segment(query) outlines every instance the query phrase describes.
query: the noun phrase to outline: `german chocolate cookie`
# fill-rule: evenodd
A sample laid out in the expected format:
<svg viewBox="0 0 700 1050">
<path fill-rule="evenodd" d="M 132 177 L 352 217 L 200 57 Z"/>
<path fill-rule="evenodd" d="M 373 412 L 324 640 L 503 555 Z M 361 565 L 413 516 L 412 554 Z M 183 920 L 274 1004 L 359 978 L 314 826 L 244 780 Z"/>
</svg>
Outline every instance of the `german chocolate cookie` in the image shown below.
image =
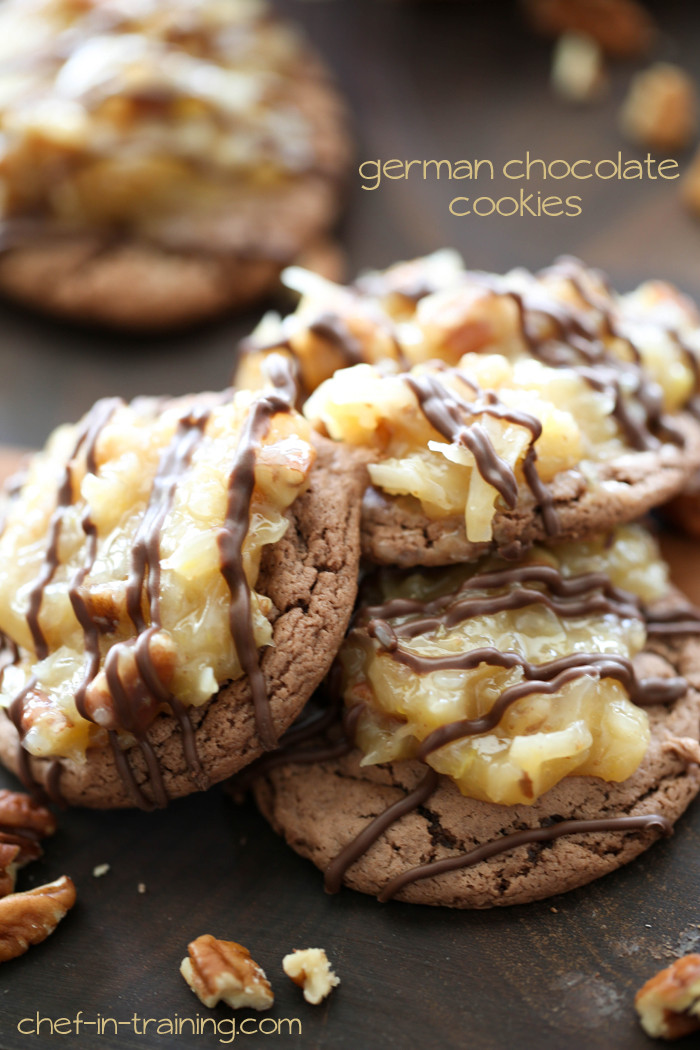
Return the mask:
<svg viewBox="0 0 700 1050">
<path fill-rule="evenodd" d="M 159 805 L 226 777 L 271 747 L 300 711 L 329 666 L 342 639 L 356 594 L 359 551 L 359 510 L 364 469 L 345 449 L 311 436 L 302 419 L 292 412 L 281 388 L 265 395 L 207 395 L 170 403 L 101 401 L 78 428 L 61 428 L 8 499 L 0 550 L 0 613 L 6 644 L 0 727 L 0 757 L 26 784 L 39 783 L 49 796 L 80 805 L 106 807 Z"/>
<path fill-rule="evenodd" d="M 651 281 L 626 296 L 616 295 L 599 273 L 567 258 L 537 275 L 518 270 L 502 276 L 464 271 L 459 258 L 444 252 L 368 276 L 346 289 L 293 269 L 285 279 L 303 295 L 296 313 L 278 322 L 268 317 L 249 341 L 239 369 L 239 381 L 254 385 L 267 352 L 282 353 L 295 360 L 305 415 L 320 432 L 370 453 L 370 482 L 363 513 L 363 551 L 372 561 L 397 565 L 439 565 L 471 559 L 491 547 L 515 556 L 533 542 L 581 537 L 633 519 L 680 491 L 700 461 L 700 428 L 697 397 L 700 326 L 694 306 L 669 285 Z"/>
<path fill-rule="evenodd" d="M 81 321 L 137 328 L 160 328 L 192 322 L 230 308 L 242 307 L 276 287 L 282 266 L 319 255 L 337 213 L 350 154 L 344 107 L 320 62 L 294 29 L 274 18 L 262 0 L 156 2 L 136 7 L 124 0 L 75 4 L 67 0 L 8 1 L 0 12 L 0 124 L 4 144 L 0 161 L 0 290 L 32 306 Z"/>
<path fill-rule="evenodd" d="M 538 548 L 514 567 L 492 558 L 474 569 L 381 577 L 375 600 L 362 604 L 339 656 L 339 687 L 347 707 L 342 732 L 331 730 L 325 739 L 308 732 L 253 767 L 255 796 L 263 813 L 295 850 L 325 870 L 326 889 L 337 891 L 343 884 L 387 899 L 475 908 L 529 902 L 579 886 L 624 864 L 665 834 L 700 789 L 700 615 L 666 585 L 664 568 L 641 529 L 625 528 L 609 539 L 569 545 L 549 554 Z"/>
</svg>

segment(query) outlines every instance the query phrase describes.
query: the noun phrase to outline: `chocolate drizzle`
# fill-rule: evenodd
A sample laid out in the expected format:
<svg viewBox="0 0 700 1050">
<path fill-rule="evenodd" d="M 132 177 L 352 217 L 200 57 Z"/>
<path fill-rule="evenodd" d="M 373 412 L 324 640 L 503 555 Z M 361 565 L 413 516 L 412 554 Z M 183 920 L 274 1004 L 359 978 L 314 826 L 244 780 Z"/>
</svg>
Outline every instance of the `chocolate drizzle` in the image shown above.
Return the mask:
<svg viewBox="0 0 700 1050">
<path fill-rule="evenodd" d="M 575 819 L 536 826 L 487 842 L 474 849 L 409 869 L 387 882 L 377 899 L 385 903 L 411 883 L 447 872 L 475 865 L 492 857 L 532 843 L 549 843 L 563 836 L 601 832 L 658 830 L 666 837 L 672 833 L 672 823 L 660 813 L 609 817 L 595 820 Z M 350 753 L 354 747 L 355 726 L 364 709 L 364 704 L 358 704 L 344 712 L 341 736 L 328 744 L 321 743 L 313 747 L 304 746 L 315 736 L 323 738 L 324 733 L 337 719 L 337 709 L 333 705 L 289 732 L 286 744 L 280 751 L 264 756 L 235 779 L 236 787 L 245 789 L 256 777 L 265 776 L 276 767 L 290 763 L 305 764 L 328 761 Z M 403 817 L 425 805 L 439 786 L 442 778 L 435 770 L 428 768 L 416 787 L 373 819 L 354 839 L 350 841 L 324 870 L 324 883 L 327 893 L 337 893 L 341 889 L 346 871 L 368 851 L 387 829 Z"/>
<path fill-rule="evenodd" d="M 341 353 L 345 363 L 349 366 L 361 363 L 365 360 L 362 344 L 352 333 L 346 321 L 339 315 L 331 313 L 326 313 L 318 317 L 314 322 L 309 325 L 309 331 L 314 335 L 328 342 Z"/>
<path fill-rule="evenodd" d="M 470 618 L 523 608 L 535 604 L 543 605 L 563 618 L 575 618 L 612 613 L 620 618 L 644 618 L 643 606 L 634 595 L 615 587 L 605 573 L 589 573 L 567 578 L 551 565 L 534 564 L 474 575 L 467 579 L 456 592 L 428 602 L 411 599 L 392 599 L 379 606 L 369 606 L 358 615 L 358 623 L 366 622 L 366 632 L 390 658 L 419 674 L 448 670 L 470 670 L 484 664 L 508 670 L 518 668 L 524 679 L 506 688 L 488 712 L 477 718 L 459 720 L 437 728 L 423 740 L 417 755 L 423 761 L 434 751 L 458 739 L 492 731 L 514 703 L 528 695 L 556 693 L 569 682 L 581 677 L 612 678 L 621 682 L 633 702 L 640 706 L 674 702 L 687 691 L 685 678 L 650 678 L 639 680 L 629 659 L 620 655 L 604 653 L 574 653 L 543 664 L 534 664 L 517 652 L 485 647 L 439 656 L 427 656 L 402 647 L 399 639 L 410 639 L 427 632 L 450 628 Z M 496 595 L 462 597 L 467 591 L 509 588 Z M 387 617 L 417 616 L 398 627 L 388 623 Z M 541 591 L 524 585 L 533 582 L 543 583 L 545 590 Z M 681 624 L 687 623 L 686 614 L 681 614 Z M 700 631 L 700 618 L 695 628 Z"/>
<path fill-rule="evenodd" d="M 126 589 L 126 604 L 128 614 L 138 634 L 145 630 L 146 624 L 142 607 L 143 591 L 145 583 L 151 623 L 160 628 L 160 541 L 162 526 L 171 507 L 177 481 L 189 464 L 195 447 L 200 440 L 209 415 L 208 410 L 198 409 L 188 414 L 180 420 L 174 439 L 161 458 L 154 480 L 147 508 L 137 530 L 131 549 L 131 570 Z"/>
<path fill-rule="evenodd" d="M 512 467 L 497 454 L 487 430 L 479 423 L 466 424 L 466 420 L 482 414 L 509 421 L 530 431 L 531 439 L 523 466 L 525 480 L 541 508 L 546 532 L 555 536 L 559 530 L 557 517 L 550 493 L 537 474 L 535 443 L 542 431 L 542 423 L 531 414 L 504 406 L 493 391 L 482 391 L 471 378 L 455 369 L 441 369 L 441 371 L 454 375 L 473 390 L 477 396 L 476 402 L 467 402 L 451 389 L 447 389 L 435 376 L 424 374 L 417 376 L 406 373 L 402 377 L 412 391 L 427 421 L 450 443 L 466 447 L 473 454 L 478 472 L 487 483 L 495 488 L 509 508 L 514 508 L 518 499 L 518 483 Z"/>
<path fill-rule="evenodd" d="M 633 702 L 640 706 L 651 706 L 661 703 L 671 703 L 687 693 L 687 684 L 684 678 L 648 678 L 640 681 L 635 674 L 631 661 L 623 657 L 609 654 L 577 653 L 540 665 L 533 665 L 516 653 L 499 653 L 495 650 L 478 649 L 463 655 L 463 662 L 439 660 L 440 667 L 424 668 L 425 671 L 443 669 L 447 666 L 464 668 L 477 666 L 481 663 L 521 667 L 525 680 L 506 688 L 487 713 L 477 718 L 458 720 L 436 729 L 423 740 L 418 751 L 418 757 L 423 761 L 434 751 L 456 740 L 490 731 L 498 725 L 509 708 L 518 701 L 529 695 L 549 695 L 557 693 L 568 683 L 583 677 L 599 679 L 612 678 L 622 683 Z M 406 654 L 398 650 L 392 656 L 404 663 Z"/>
<path fill-rule="evenodd" d="M 415 789 L 393 804 L 377 817 L 336 856 L 326 869 L 324 875 L 324 883 L 327 892 L 334 893 L 340 890 L 344 876 L 348 868 L 354 863 L 369 849 L 385 830 L 406 814 L 424 804 L 437 788 L 439 781 L 439 774 L 430 768 Z"/>
<path fill-rule="evenodd" d="M 162 626 L 160 611 L 160 543 L 163 524 L 171 508 L 178 480 L 189 466 L 193 452 L 201 438 L 210 414 L 207 408 L 197 407 L 181 417 L 172 441 L 161 456 L 146 509 L 137 529 L 131 548 L 131 566 L 126 588 L 126 609 L 137 633 L 133 648 L 138 677 L 126 687 L 120 673 L 120 658 L 131 643 L 117 643 L 108 651 L 104 666 L 105 676 L 120 729 L 133 734 L 146 765 L 156 806 L 166 806 L 168 798 L 160 768 L 152 746 L 146 735 L 154 704 L 169 706 L 181 729 L 184 753 L 190 774 L 199 787 L 209 786 L 197 753 L 192 725 L 184 705 L 165 686 L 156 668 L 150 650 L 151 639 Z M 88 552 L 86 562 L 73 580 L 70 590 L 71 601 L 85 633 L 85 645 L 88 660 L 84 678 L 75 697 L 79 712 L 83 717 L 90 719 L 85 703 L 86 692 L 98 669 L 100 657 L 99 640 L 100 626 L 90 612 L 78 589 L 95 561 L 96 537 L 94 527 L 87 517 L 82 522 L 88 538 Z M 133 801 L 142 808 L 150 808 L 150 802 L 136 782 L 115 730 L 109 729 L 109 738 L 117 767 Z"/>
<path fill-rule="evenodd" d="M 271 750 L 277 743 L 264 677 L 260 665 L 253 629 L 250 591 L 243 564 L 243 545 L 249 530 L 249 512 L 255 481 L 255 450 L 267 432 L 272 418 L 277 412 L 289 412 L 291 403 L 283 387 L 277 386 L 283 393 L 263 395 L 252 405 L 241 434 L 228 484 L 228 497 L 225 522 L 217 538 L 222 573 L 230 592 L 229 627 L 242 670 L 247 675 L 254 706 L 257 732 L 264 750 Z"/>
<path fill-rule="evenodd" d="M 45 592 L 54 575 L 59 562 L 59 547 L 61 532 L 66 512 L 73 504 L 73 464 L 84 445 L 89 450 L 94 449 L 95 439 L 120 403 L 119 399 L 104 399 L 97 402 L 85 418 L 79 430 L 74 449 L 64 471 L 58 487 L 56 508 L 49 522 L 48 541 L 42 566 L 29 594 L 26 617 L 38 660 L 44 660 L 49 654 L 49 647 L 39 621 L 39 616 Z"/>
<path fill-rule="evenodd" d="M 25 732 L 23 724 L 24 705 L 38 683 L 36 677 L 32 676 L 26 684 L 15 696 L 6 710 L 8 716 L 17 730 L 20 743 L 18 750 L 18 776 L 24 786 L 36 796 L 40 793 L 41 787 L 33 776 L 29 754 L 22 745 Z"/>
<path fill-rule="evenodd" d="M 468 448 L 474 455 L 478 471 L 486 482 L 496 488 L 509 507 L 515 507 L 518 493 L 517 482 L 512 469 L 496 452 L 488 434 L 480 424 L 465 425 L 464 418 L 475 414 L 472 406 L 447 389 L 430 375 L 413 376 L 408 374 L 402 377 L 414 394 L 423 413 L 430 424 L 451 443 Z"/>
<path fill-rule="evenodd" d="M 399 617 L 422 613 L 422 618 L 394 629 L 397 636 L 411 637 L 442 625 L 450 627 L 471 617 L 500 611 L 517 609 L 529 604 L 544 604 L 560 615 L 574 617 L 611 613 L 621 617 L 644 618 L 641 604 L 635 595 L 614 586 L 607 574 L 599 572 L 566 577 L 554 566 L 543 564 L 528 564 L 511 568 L 476 574 L 467 578 L 457 591 L 430 601 L 399 598 L 361 609 L 357 618 L 358 622 Z M 461 598 L 468 591 L 508 588 L 514 589 L 492 597 Z M 541 591 L 521 586 L 530 583 L 541 583 L 547 590 Z"/>
<path fill-rule="evenodd" d="M 387 902 L 407 885 L 424 878 L 433 877 L 443 873 L 471 866 L 495 856 L 529 844 L 550 842 L 567 835 L 613 831 L 658 830 L 666 837 L 672 834 L 672 823 L 662 815 L 653 813 L 635 816 L 625 816 L 590 820 L 578 819 L 563 821 L 546 826 L 535 827 L 511 834 L 487 843 L 468 852 L 421 865 L 403 872 L 388 882 L 377 897 L 380 902 Z"/>
<path fill-rule="evenodd" d="M 594 389 L 610 393 L 614 403 L 613 412 L 628 443 L 635 449 L 641 451 L 658 449 L 662 439 L 682 446 L 684 438 L 663 412 L 663 390 L 644 370 L 641 351 L 624 331 L 607 299 L 592 287 L 585 267 L 576 259 L 564 256 L 540 275 L 558 277 L 568 281 L 585 305 L 598 315 L 601 334 L 583 310 L 557 301 L 540 281 L 523 291 L 505 291 L 517 306 L 521 321 L 521 331 L 530 353 L 551 367 L 573 368 Z M 625 361 L 608 350 L 601 335 L 620 341 L 626 345 L 631 360 Z M 536 320 L 538 315 L 545 318 L 559 332 L 557 340 L 543 334 Z M 472 279 L 489 286 L 499 294 L 504 294 L 503 288 L 483 274 L 472 274 Z M 636 412 L 630 411 L 630 404 L 636 405 Z"/>
<path fill-rule="evenodd" d="M 700 635 L 700 608 L 689 606 L 681 609 L 664 612 L 653 610 L 647 611 L 647 633 L 651 636 L 663 636 L 668 637 L 682 635 Z"/>
<path fill-rule="evenodd" d="M 56 508 L 49 522 L 49 540 L 43 564 L 30 592 L 26 617 L 35 646 L 37 659 L 42 660 L 49 654 L 49 648 L 39 621 L 39 617 L 45 591 L 53 577 L 59 562 L 59 543 L 66 510 L 72 505 L 73 485 L 72 465 L 80 452 L 84 452 L 87 469 L 95 472 L 95 446 L 100 433 L 122 401 L 117 398 L 99 400 L 85 418 L 79 431 L 72 455 L 65 468 L 58 487 Z M 7 712 L 17 731 L 19 739 L 18 758 L 18 770 L 21 781 L 35 796 L 63 804 L 60 788 L 61 764 L 55 760 L 49 764 L 43 789 L 32 773 L 30 756 L 22 744 L 25 734 L 23 723 L 25 704 L 37 686 L 37 679 L 33 676 L 21 691 L 13 698 Z M 19 652 L 13 642 L 13 664 L 19 661 Z"/>
</svg>

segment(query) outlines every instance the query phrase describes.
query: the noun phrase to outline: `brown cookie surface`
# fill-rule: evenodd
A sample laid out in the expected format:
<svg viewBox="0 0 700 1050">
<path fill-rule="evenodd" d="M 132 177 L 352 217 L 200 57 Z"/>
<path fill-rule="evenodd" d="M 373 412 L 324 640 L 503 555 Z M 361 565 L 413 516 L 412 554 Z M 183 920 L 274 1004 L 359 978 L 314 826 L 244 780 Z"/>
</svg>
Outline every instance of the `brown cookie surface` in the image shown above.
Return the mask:
<svg viewBox="0 0 700 1050">
<path fill-rule="evenodd" d="M 289 509 L 290 527 L 279 542 L 265 548 L 257 588 L 272 600 L 273 643 L 262 651 L 261 662 L 275 732 L 278 736 L 293 721 L 328 669 L 346 629 L 356 594 L 359 552 L 359 509 L 365 469 L 343 449 L 321 440 L 309 488 Z M 85 763 L 31 759 L 29 768 L 36 781 L 52 790 L 57 783 L 60 794 L 68 803 L 104 808 L 155 804 L 186 794 L 227 777 L 260 755 L 263 748 L 256 729 L 253 704 L 246 677 L 224 686 L 213 699 L 185 715 L 185 722 L 191 726 L 201 773 L 192 766 L 182 722 L 173 715 L 159 715 L 147 734 L 144 746 L 134 744 L 122 753 L 130 774 L 121 773 L 110 748 L 88 750 Z M 15 772 L 20 772 L 21 754 L 16 730 L 8 716 L 0 720 L 0 759 Z"/>
<path fill-rule="evenodd" d="M 590 482 L 578 471 L 567 471 L 557 476 L 548 486 L 557 520 L 557 536 L 548 535 L 540 506 L 524 492 L 516 507 L 498 509 L 493 524 L 492 544 L 475 544 L 467 541 L 463 515 L 431 520 L 422 511 L 416 500 L 388 496 L 372 486 L 365 493 L 362 516 L 362 553 L 373 562 L 404 567 L 442 565 L 471 560 L 492 548 L 516 556 L 536 542 L 575 539 L 604 531 L 633 520 L 676 494 L 693 474 L 700 455 L 700 423 L 687 413 L 674 417 L 674 424 L 684 434 L 684 448 L 666 443 L 659 451 L 630 452 L 610 462 L 596 465 L 596 481 Z"/>
<path fill-rule="evenodd" d="M 650 746 L 637 772 L 619 784 L 592 777 L 567 777 L 532 805 L 503 806 L 465 798 L 450 778 L 436 777 L 434 790 L 387 827 L 347 869 L 342 880 L 348 887 L 380 896 L 392 880 L 416 867 L 464 855 L 495 843 L 498 853 L 475 864 L 439 874 L 427 873 L 395 892 L 398 900 L 471 909 L 530 902 L 580 886 L 627 863 L 658 839 L 659 827 L 616 827 L 618 818 L 649 818 L 653 813 L 674 823 L 700 789 L 697 742 L 700 731 L 700 646 L 696 638 L 683 637 L 640 654 L 635 663 L 640 675 L 682 675 L 688 680 L 688 692 L 670 707 L 649 707 L 652 734 Z M 323 870 L 390 805 L 401 802 L 420 785 L 428 767 L 416 761 L 362 767 L 360 751 L 356 750 L 341 758 L 307 764 L 286 763 L 263 772 L 253 787 L 260 810 L 292 847 Z M 502 852 L 500 847 L 505 836 L 544 829 L 572 820 L 613 822 L 607 829 L 565 834 L 549 842 L 529 841 Z"/>
</svg>

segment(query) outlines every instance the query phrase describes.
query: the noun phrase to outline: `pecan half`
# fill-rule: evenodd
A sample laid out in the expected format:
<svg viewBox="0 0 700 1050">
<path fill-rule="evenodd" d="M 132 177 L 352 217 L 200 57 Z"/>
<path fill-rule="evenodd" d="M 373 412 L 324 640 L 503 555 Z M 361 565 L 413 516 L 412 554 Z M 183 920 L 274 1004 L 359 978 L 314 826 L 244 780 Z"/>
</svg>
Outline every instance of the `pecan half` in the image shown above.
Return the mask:
<svg viewBox="0 0 700 1050">
<path fill-rule="evenodd" d="M 202 935 L 188 945 L 189 957 L 182 961 L 180 971 L 188 984 L 205 1006 L 213 1008 L 221 999 L 233 1008 L 250 1007 L 259 1010 L 269 1009 L 275 999 L 263 969 L 254 961 L 246 948 L 236 942 L 222 941 L 210 935 Z"/>
<path fill-rule="evenodd" d="M 282 965 L 285 974 L 296 984 L 303 989 L 304 998 L 308 1002 L 315 1005 L 320 1003 L 336 986 L 340 984 L 340 980 L 332 969 L 324 949 L 310 948 L 301 950 L 297 949 L 283 958 Z"/>
<path fill-rule="evenodd" d="M 0 962 L 8 961 L 26 952 L 30 946 L 45 940 L 55 929 L 75 902 L 76 896 L 75 886 L 70 878 L 63 876 L 55 881 L 25 892 L 9 894 L 0 900 Z"/>
</svg>

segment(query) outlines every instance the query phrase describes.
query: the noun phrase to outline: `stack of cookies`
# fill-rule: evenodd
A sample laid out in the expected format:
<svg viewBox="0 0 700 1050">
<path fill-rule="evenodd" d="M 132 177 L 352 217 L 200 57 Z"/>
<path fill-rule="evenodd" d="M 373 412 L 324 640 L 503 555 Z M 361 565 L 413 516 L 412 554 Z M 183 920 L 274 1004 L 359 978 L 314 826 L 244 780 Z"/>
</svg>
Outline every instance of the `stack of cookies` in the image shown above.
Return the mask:
<svg viewBox="0 0 700 1050">
<path fill-rule="evenodd" d="M 424 903 L 474 908 L 528 901 L 580 885 L 629 860 L 665 832 L 699 790 L 698 620 L 670 583 L 652 536 L 635 520 L 682 489 L 698 458 L 698 316 L 693 305 L 667 284 L 651 281 L 627 296 L 616 296 L 602 275 L 569 258 L 535 276 L 520 270 L 501 276 L 467 272 L 453 252 L 443 252 L 364 277 L 351 288 L 336 288 L 310 274 L 288 271 L 287 280 L 303 296 L 294 316 L 266 319 L 248 345 L 238 376 L 252 385 L 267 353 L 286 353 L 297 367 L 304 414 L 318 431 L 369 456 L 370 483 L 362 502 L 362 548 L 367 570 L 353 624 L 336 661 L 336 690 L 344 701 L 346 753 L 330 759 L 321 745 L 315 762 L 308 741 L 262 762 L 255 792 L 262 811 L 293 847 L 325 869 L 328 890 L 346 884 L 362 891 Z"/>
<path fill-rule="evenodd" d="M 666 284 L 652 283 L 618 297 L 599 274 L 568 258 L 536 276 L 518 270 L 502 277 L 466 271 L 457 256 L 446 251 L 340 287 L 306 270 L 290 268 L 284 278 L 301 297 L 295 314 L 266 317 L 244 347 L 233 391 L 176 400 L 101 401 L 77 427 L 62 428 L 7 489 L 0 546 L 0 626 L 5 638 L 0 754 L 28 785 L 74 804 L 154 807 L 243 769 L 263 813 L 295 849 L 324 869 L 328 890 L 345 885 L 386 898 L 471 908 L 522 902 L 577 886 L 624 863 L 666 833 L 700 788 L 699 616 L 672 587 L 652 536 L 636 520 L 681 490 L 700 465 L 700 423 L 695 415 L 700 327 L 693 305 Z"/>
</svg>

